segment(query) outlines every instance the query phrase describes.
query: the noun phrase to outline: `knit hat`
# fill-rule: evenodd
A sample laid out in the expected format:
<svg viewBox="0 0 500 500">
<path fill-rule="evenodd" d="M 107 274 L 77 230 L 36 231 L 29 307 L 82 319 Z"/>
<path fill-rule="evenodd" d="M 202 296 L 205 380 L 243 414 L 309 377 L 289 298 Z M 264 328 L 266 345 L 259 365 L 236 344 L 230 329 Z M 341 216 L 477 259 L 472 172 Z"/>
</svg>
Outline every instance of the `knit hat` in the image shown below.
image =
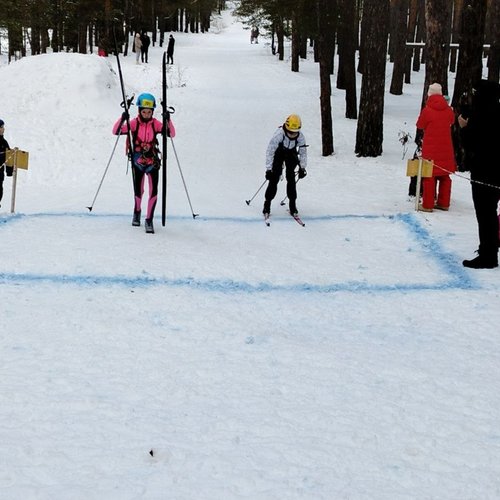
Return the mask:
<svg viewBox="0 0 500 500">
<path fill-rule="evenodd" d="M 3 127 L 4 126 L 4 122 L 1 118 L 0 120 L 0 127 Z"/>
<path fill-rule="evenodd" d="M 429 96 L 434 95 L 442 95 L 442 86 L 438 83 L 434 83 L 430 85 L 429 86 L 427 95 Z"/>
</svg>

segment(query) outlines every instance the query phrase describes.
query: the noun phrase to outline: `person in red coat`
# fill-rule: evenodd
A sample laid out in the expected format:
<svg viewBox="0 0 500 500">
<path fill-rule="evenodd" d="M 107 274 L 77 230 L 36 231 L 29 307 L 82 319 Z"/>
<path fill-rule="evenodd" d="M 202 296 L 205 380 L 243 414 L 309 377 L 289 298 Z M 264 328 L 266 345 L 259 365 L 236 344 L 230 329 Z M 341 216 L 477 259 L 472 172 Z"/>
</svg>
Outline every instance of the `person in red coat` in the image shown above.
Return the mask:
<svg viewBox="0 0 500 500">
<path fill-rule="evenodd" d="M 433 176 L 422 180 L 423 190 L 422 204 L 420 209 L 427 212 L 432 212 L 434 208 L 442 210 L 448 210 L 450 205 L 452 181 L 449 174 L 456 171 L 456 162 L 452 140 L 451 127 L 455 120 L 454 112 L 442 95 L 442 88 L 440 84 L 434 83 L 429 86 L 428 93 L 428 98 L 425 106 L 422 110 L 416 124 L 417 128 L 423 130 L 422 159 L 433 160 Z M 438 186 L 437 200 L 435 203 L 436 190 Z"/>
</svg>

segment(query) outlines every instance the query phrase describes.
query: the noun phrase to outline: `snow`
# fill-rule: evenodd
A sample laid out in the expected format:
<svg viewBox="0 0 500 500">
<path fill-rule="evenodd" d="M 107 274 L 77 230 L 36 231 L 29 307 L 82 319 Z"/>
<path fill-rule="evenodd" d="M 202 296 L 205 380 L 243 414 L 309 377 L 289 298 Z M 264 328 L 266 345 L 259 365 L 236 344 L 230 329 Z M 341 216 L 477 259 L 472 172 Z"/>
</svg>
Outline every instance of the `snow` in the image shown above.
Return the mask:
<svg viewBox="0 0 500 500">
<path fill-rule="evenodd" d="M 226 11 L 212 34 L 176 33 L 175 65 L 169 69 L 169 104 L 175 107 L 175 146 L 197 218 L 193 219 L 172 149 L 169 143 L 168 220 L 162 228 L 158 206 L 153 236 L 131 225 L 132 189 L 121 139 L 92 211 L 88 212 L 116 140 L 110 129 L 120 114 L 121 92 L 114 58 L 60 53 L 26 58 L 8 65 L 2 54 L 0 110 L 9 144 L 30 152 L 30 170 L 18 172 L 16 214 L 10 214 L 11 179 L 6 177 L 0 217 L 0 298 L 2 306 L 0 385 L 0 498 L 8 500 L 171 499 L 495 499 L 500 497 L 500 366 L 498 270 L 466 270 L 460 263 L 477 249 L 477 230 L 468 181 L 455 175 L 450 212 L 419 213 L 409 201 L 399 131 L 413 132 L 422 93 L 423 72 L 415 73 L 403 96 L 386 96 L 384 155 L 375 159 L 354 157 L 356 121 L 344 119 L 344 92 L 334 89 L 335 156 L 321 157 L 318 69 L 310 56 L 297 73 L 271 55 L 269 43 L 249 44 L 249 32 Z M 278 203 L 285 195 L 283 182 L 273 203 L 271 228 L 262 221 L 263 190 L 246 205 L 264 180 L 265 149 L 272 134 L 290 112 L 301 114 L 309 147 L 308 176 L 298 184 L 298 206 L 306 226 L 301 228 Z M 128 94 L 149 91 L 161 98 L 161 47 L 150 48 L 149 64 L 135 65 L 135 57 L 121 58 Z"/>
</svg>

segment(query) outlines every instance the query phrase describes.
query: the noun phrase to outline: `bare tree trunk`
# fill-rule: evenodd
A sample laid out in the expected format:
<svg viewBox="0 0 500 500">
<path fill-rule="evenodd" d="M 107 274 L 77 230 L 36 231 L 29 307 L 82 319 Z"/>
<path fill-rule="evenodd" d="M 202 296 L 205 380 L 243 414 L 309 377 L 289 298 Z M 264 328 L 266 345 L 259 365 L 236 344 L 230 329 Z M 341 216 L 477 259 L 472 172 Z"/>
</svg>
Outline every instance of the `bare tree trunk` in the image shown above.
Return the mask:
<svg viewBox="0 0 500 500">
<path fill-rule="evenodd" d="M 460 41 L 460 36 L 461 16 L 463 8 L 463 0 L 454 0 L 453 11 L 452 31 L 452 35 L 451 42 L 456 43 Z M 456 72 L 456 66 L 458 53 L 458 49 L 453 47 L 450 51 L 450 72 Z"/>
<path fill-rule="evenodd" d="M 405 65 L 406 43 L 408 20 L 409 0 L 396 0 L 395 7 L 395 39 L 393 48 L 394 54 L 394 60 L 393 71 L 390 89 L 390 93 L 394 95 L 401 95 L 403 92 Z"/>
<path fill-rule="evenodd" d="M 44 26 L 41 30 L 41 39 L 42 41 L 41 46 L 41 50 L 42 54 L 46 54 L 47 53 L 47 49 L 50 45 L 50 41 L 47 28 Z"/>
<path fill-rule="evenodd" d="M 427 96 L 427 91 L 429 84 L 436 82 L 441 84 L 443 89 L 443 94 L 448 94 L 448 81 L 447 77 L 448 71 L 449 50 L 450 48 L 449 43 L 451 35 L 451 4 L 449 0 L 426 0 L 425 6 L 426 20 L 426 71 L 425 82 L 422 99 L 422 108 L 424 104 Z"/>
<path fill-rule="evenodd" d="M 499 82 L 500 70 L 500 0 L 491 0 L 489 15 L 490 20 L 491 38 L 491 44 L 488 59 L 488 80 Z"/>
<path fill-rule="evenodd" d="M 299 72 L 299 64 L 300 44 L 299 25 L 299 21 L 296 10 L 293 10 L 292 17 L 292 32 L 291 55 L 291 72 Z"/>
<path fill-rule="evenodd" d="M 16 59 L 23 54 L 23 35 L 21 25 L 18 23 L 11 23 L 8 27 L 8 44 L 9 50 L 8 54 L 9 58 L 8 59 L 10 63 L 12 57 Z"/>
<path fill-rule="evenodd" d="M 409 5 L 408 23 L 407 30 L 407 34 L 406 41 L 411 43 L 415 41 L 417 20 L 418 14 L 418 5 L 417 0 L 410 0 Z M 411 68 L 412 56 L 414 52 L 414 49 L 410 47 L 406 47 L 405 53 L 404 72 L 404 82 L 410 85 L 411 81 Z"/>
<path fill-rule="evenodd" d="M 345 89 L 345 99 L 346 105 L 345 118 L 356 119 L 357 115 L 356 73 L 355 59 L 355 55 L 357 43 L 357 27 L 358 21 L 357 14 L 356 3 L 351 0 L 341 0 L 339 7 L 340 21 L 338 32 L 338 48 L 339 60 L 337 80 L 337 88 L 341 89 Z"/>
<path fill-rule="evenodd" d="M 469 90 L 475 83 L 481 79 L 482 71 L 482 56 L 485 27 L 486 9 L 487 5 L 485 0 L 465 0 L 462 15 L 462 21 L 461 38 L 459 50 L 459 55 L 455 85 L 452 105 L 457 106 L 460 97 L 464 92 Z"/>
<path fill-rule="evenodd" d="M 284 59 L 284 33 L 282 21 L 280 19 L 280 21 L 276 23 L 276 34 L 278 43 L 278 47 L 277 50 L 279 55 L 278 58 L 281 61 L 285 60 Z"/>
<path fill-rule="evenodd" d="M 425 0 L 417 0 L 418 5 L 417 10 L 418 8 L 417 26 L 416 31 L 415 42 L 425 42 L 426 31 L 425 20 Z M 417 72 L 421 70 L 420 69 L 422 49 L 417 47 L 414 51 L 413 60 L 413 71 Z"/>
<path fill-rule="evenodd" d="M 331 54 L 331 49 L 329 46 L 329 34 L 332 27 L 331 23 L 334 16 L 329 14 L 336 13 L 336 5 L 333 5 L 333 0 L 317 0 L 316 6 L 317 10 L 318 34 L 317 42 L 320 77 L 320 103 L 321 121 L 322 143 L 322 156 L 328 156 L 334 153 L 333 136 L 333 125 L 331 105 L 331 69 L 332 65 Z"/>
<path fill-rule="evenodd" d="M 78 52 L 82 54 L 86 54 L 87 52 L 87 27 L 84 23 L 79 23 L 78 26 Z"/>
<path fill-rule="evenodd" d="M 384 97 L 387 42 L 389 23 L 389 0 L 365 0 L 363 13 L 362 28 L 365 34 L 364 57 L 364 62 L 359 115 L 356 138 L 355 152 L 358 156 L 367 157 L 374 157 L 382 155 Z"/>
</svg>

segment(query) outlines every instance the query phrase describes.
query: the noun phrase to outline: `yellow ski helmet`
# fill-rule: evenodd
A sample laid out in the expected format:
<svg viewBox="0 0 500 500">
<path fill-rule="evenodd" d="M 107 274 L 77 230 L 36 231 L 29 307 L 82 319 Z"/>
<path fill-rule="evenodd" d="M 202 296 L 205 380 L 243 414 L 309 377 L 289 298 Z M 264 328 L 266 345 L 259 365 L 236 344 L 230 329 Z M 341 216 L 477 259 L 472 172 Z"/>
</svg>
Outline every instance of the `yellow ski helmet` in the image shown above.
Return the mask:
<svg viewBox="0 0 500 500">
<path fill-rule="evenodd" d="M 301 127 L 301 119 L 299 115 L 295 114 L 290 114 L 286 119 L 284 125 L 287 130 L 295 133 L 300 131 Z"/>
</svg>

